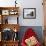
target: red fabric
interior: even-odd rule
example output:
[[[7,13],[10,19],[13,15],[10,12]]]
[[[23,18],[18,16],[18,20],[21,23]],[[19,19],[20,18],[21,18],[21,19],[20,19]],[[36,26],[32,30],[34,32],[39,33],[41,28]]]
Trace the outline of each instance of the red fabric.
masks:
[[[29,39],[27,38],[34,36],[36,37],[36,33],[31,29],[33,28],[31,28],[27,29],[27,31],[25,33],[24,37],[23,37],[21,45],[24,46],[26,46],[25,39]],[[42,46],[39,44],[39,43],[35,45],[37,46]]]

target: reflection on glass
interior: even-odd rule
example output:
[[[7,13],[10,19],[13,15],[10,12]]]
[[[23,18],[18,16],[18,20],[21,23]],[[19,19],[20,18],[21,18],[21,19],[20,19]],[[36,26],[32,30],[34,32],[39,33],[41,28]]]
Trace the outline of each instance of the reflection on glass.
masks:
[[[14,32],[14,31],[8,28],[5,28],[2,33],[2,40],[5,41],[14,40],[12,41],[18,40],[18,32]]]

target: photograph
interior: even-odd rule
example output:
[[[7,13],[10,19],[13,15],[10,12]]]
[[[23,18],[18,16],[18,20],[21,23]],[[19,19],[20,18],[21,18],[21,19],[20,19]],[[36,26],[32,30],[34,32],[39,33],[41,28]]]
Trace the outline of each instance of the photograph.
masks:
[[[23,8],[23,18],[26,19],[35,19],[36,17],[36,8]]]
[[[46,46],[46,0],[42,1],[44,0],[0,0],[0,46]]]

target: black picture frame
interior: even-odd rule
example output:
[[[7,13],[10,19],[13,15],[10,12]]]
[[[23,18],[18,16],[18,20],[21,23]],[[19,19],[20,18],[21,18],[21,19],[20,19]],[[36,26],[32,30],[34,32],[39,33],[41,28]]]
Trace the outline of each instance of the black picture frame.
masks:
[[[36,19],[36,8],[23,8],[23,18],[26,19]]]

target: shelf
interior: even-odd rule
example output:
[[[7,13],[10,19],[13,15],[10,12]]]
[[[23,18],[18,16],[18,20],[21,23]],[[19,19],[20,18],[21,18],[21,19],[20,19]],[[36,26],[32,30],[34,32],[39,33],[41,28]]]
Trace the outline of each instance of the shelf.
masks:
[[[18,15],[18,11],[19,7],[0,7],[0,14],[3,15]]]
[[[0,17],[0,20],[1,21],[0,24],[6,24],[7,23],[7,24],[12,24],[12,22],[13,20],[16,20],[14,21],[15,23],[13,23],[13,24],[18,24],[18,17],[19,17],[19,13],[18,12],[19,11],[19,7],[0,7],[0,15],[1,17]],[[9,19],[9,17],[13,17],[14,16],[16,19],[13,19],[13,20],[12,19]],[[11,21],[11,23],[9,23]],[[9,20],[10,20],[10,21]],[[11,21],[12,20],[12,21]]]
[[[12,29],[14,31],[15,28],[18,32],[20,28],[19,24],[0,24],[1,30],[0,28],[1,31],[6,28]]]
[[[0,7],[0,22],[1,24],[0,24],[0,32],[1,32],[0,37],[1,37],[0,42],[1,43],[0,46],[18,46],[18,42],[20,41],[17,39],[18,38],[18,32],[20,28],[19,23],[18,23],[18,18],[19,18],[19,7]],[[4,39],[6,36],[5,35],[7,35],[7,38],[6,39]],[[5,32],[6,30],[6,34],[4,35]],[[10,29],[10,31],[8,29]],[[16,40],[14,41],[14,39]],[[14,24],[13,21],[14,21]],[[10,17],[11,17],[11,18]],[[8,32],[9,31],[9,32]],[[13,31],[13,32],[12,32]],[[8,32],[8,33],[7,32]],[[10,33],[9,33],[10,32]],[[11,32],[12,32],[12,33]],[[4,36],[4,37],[3,36]],[[16,36],[16,37],[15,37]],[[11,39],[10,38],[11,38]],[[9,39],[9,40],[8,39]],[[7,41],[8,40],[8,41]],[[17,41],[16,41],[17,40]]]
[[[9,10],[14,9],[18,10],[20,8],[18,7],[0,7],[0,10],[6,10],[9,9],[7,10],[11,9]]]
[[[14,40],[16,41],[9,40],[11,41],[2,41],[5,43],[13,43],[14,42],[15,43],[20,41],[18,40]]]
[[[16,42],[12,41],[10,42],[2,42],[3,46],[18,46],[18,41],[14,41]]]

